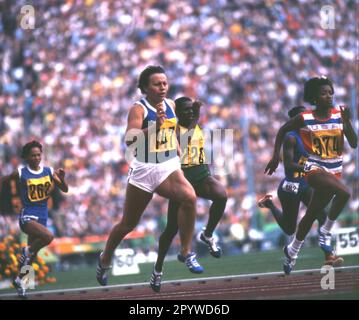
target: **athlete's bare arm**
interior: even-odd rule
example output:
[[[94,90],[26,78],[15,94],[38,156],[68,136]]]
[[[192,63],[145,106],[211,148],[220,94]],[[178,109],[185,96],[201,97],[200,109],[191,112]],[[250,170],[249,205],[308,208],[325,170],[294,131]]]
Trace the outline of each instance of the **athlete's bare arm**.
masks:
[[[267,165],[265,169],[265,173],[269,174],[267,175],[272,175],[275,171],[278,166],[279,162],[280,154],[280,150],[286,133],[290,131],[298,130],[299,129],[304,125],[302,116],[301,115],[297,115],[297,116],[291,119],[284,124],[279,130],[276,136],[273,155],[271,159]]]
[[[295,137],[291,136],[286,136],[284,140],[283,147],[283,163],[285,168],[289,170],[297,171],[301,172],[304,170],[304,166],[294,162],[294,153],[296,145],[296,141]]]
[[[130,145],[137,140],[138,135],[143,133],[147,133],[147,128],[143,130],[141,129],[144,116],[144,112],[142,107],[140,105],[136,104],[131,107],[128,117],[125,139],[126,139],[126,145],[128,146]],[[146,132],[142,132],[145,131],[146,129]]]
[[[65,171],[61,168],[54,172],[53,176],[55,184],[60,188],[60,190],[66,193],[68,192],[68,186],[65,180]]]
[[[195,102],[194,100],[192,107],[193,105],[193,111],[194,117],[192,122],[189,127],[189,129],[195,128],[195,127],[198,123],[200,116],[200,110],[203,104],[201,101],[197,100]]]
[[[130,109],[128,117],[128,121],[125,138],[126,140],[126,145],[128,146],[135,142],[140,135],[144,135],[145,140],[147,138],[148,134],[149,127],[142,129],[142,125],[144,117],[144,113],[143,109],[141,105],[135,104]],[[160,128],[166,118],[166,115],[163,108],[156,106],[157,111],[156,116],[157,116],[156,121],[156,129]]]
[[[355,149],[357,146],[358,142],[358,138],[355,131],[352,126],[350,119],[350,109],[346,106],[340,106],[342,120],[343,122],[343,130],[344,134],[347,139],[350,146]]]

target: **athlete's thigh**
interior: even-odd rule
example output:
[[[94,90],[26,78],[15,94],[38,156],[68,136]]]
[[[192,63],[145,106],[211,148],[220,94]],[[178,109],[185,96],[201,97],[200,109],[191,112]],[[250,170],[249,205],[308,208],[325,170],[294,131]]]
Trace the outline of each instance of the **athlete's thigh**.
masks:
[[[213,200],[218,199],[225,198],[227,195],[226,191],[223,185],[216,179],[212,176],[208,176],[207,178],[202,181],[194,188],[197,196],[206,199]]]
[[[126,191],[126,195],[124,208],[123,219],[125,222],[129,222],[132,224],[138,222],[149,202],[151,201],[153,194],[143,190],[129,183],[128,183]]]
[[[319,189],[325,191],[327,194],[330,193],[333,195],[336,191],[341,190],[347,191],[348,193],[348,189],[343,183],[343,182],[334,175],[330,173],[323,171],[318,171],[316,172],[311,174],[307,177],[307,181],[310,186],[314,189]]]
[[[323,210],[329,203],[331,200],[333,196],[333,194],[324,189],[325,190],[319,189],[314,189],[313,192],[311,199],[307,207],[310,212],[312,212],[313,215],[317,215],[319,210]]]
[[[31,221],[26,222],[23,227],[23,231],[28,235],[30,240],[33,241],[38,238],[42,238],[44,236],[51,235],[52,237],[52,234],[45,226],[34,220],[29,220]]]
[[[161,196],[174,201],[181,202],[182,200],[190,195],[195,197],[195,192],[192,186],[185,177],[181,169],[179,169],[170,174],[156,189],[155,192]]]
[[[300,202],[299,195],[284,191],[280,187],[277,192],[282,208],[283,215],[284,219],[293,223],[294,224],[296,224],[299,210]]]
[[[304,188],[300,195],[300,201],[303,202],[307,208],[313,195],[313,189],[309,186],[305,188]]]
[[[28,235],[28,237],[27,242],[30,247],[32,244],[36,239],[33,235]]]

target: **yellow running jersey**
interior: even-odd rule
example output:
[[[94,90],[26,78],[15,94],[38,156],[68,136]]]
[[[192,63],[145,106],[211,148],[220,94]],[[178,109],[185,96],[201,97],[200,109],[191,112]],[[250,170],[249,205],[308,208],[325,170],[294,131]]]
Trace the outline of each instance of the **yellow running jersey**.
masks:
[[[191,137],[188,129],[179,125],[180,133],[180,139],[182,154],[181,159],[181,163],[182,167],[190,167],[199,165],[205,163],[205,153],[204,148],[205,142],[204,138],[203,133],[199,125],[195,125],[197,126],[191,130],[192,135]],[[183,139],[187,135],[189,139]]]

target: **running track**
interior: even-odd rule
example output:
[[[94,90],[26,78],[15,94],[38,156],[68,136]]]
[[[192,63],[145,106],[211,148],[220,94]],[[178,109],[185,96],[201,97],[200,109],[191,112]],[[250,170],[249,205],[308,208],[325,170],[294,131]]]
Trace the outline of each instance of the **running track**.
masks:
[[[154,300],[228,300],[251,299],[309,299],[313,297],[325,299],[333,294],[359,292],[359,266],[335,268],[335,289],[322,290],[321,285],[321,279],[326,274],[321,274],[319,269],[295,271],[289,276],[285,276],[282,272],[267,273],[193,279],[173,281],[163,281],[160,293],[154,293],[147,283],[85,288],[30,292],[27,299],[34,300]],[[18,299],[16,294],[0,294],[0,299]]]

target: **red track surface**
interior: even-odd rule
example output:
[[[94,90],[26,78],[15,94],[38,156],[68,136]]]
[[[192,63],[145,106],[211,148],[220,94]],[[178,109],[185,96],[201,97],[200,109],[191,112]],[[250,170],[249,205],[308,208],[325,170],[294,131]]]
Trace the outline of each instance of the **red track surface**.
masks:
[[[45,299],[58,300],[86,300],[90,299],[99,300],[213,300],[261,299],[293,299],[297,298],[308,299],[312,297],[321,298],[327,298],[333,294],[337,294],[354,292],[359,292],[359,269],[353,270],[339,270],[335,271],[335,289],[322,290],[321,285],[321,280],[324,275],[317,271],[304,272],[287,276],[278,274],[270,275],[249,276],[242,278],[229,278],[197,280],[184,282],[179,281],[167,282],[163,284],[160,293],[154,293],[148,285],[132,285],[117,287],[88,289],[77,289],[70,291],[65,291],[34,293],[29,295],[29,299],[41,300]]]

